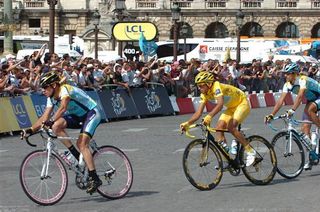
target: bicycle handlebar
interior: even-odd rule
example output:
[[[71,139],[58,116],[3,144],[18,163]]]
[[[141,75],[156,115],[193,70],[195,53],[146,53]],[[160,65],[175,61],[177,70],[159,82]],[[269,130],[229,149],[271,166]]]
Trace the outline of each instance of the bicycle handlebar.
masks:
[[[21,139],[25,139],[28,145],[32,146],[33,147],[37,147],[37,145],[36,144],[32,144],[29,140],[29,136],[30,137],[36,134],[40,133],[43,138],[45,137],[41,134],[44,132],[51,138],[56,139],[57,137],[57,136],[53,134],[51,129],[46,127],[44,124],[43,124],[40,129],[41,130],[39,130],[36,132],[27,136],[23,137],[22,136],[23,136],[21,132],[21,138]]]
[[[288,116],[287,114],[282,114],[282,115],[275,117],[269,122],[268,121],[268,125],[272,130],[277,131],[278,131],[278,128],[273,127],[272,122],[273,121],[280,119],[282,119],[285,123],[286,125],[287,123],[288,122],[289,122],[293,124],[294,125],[299,125],[301,123],[306,123],[311,124],[313,123],[309,121],[299,120],[294,119],[292,116]]]
[[[203,128],[201,129],[204,130],[214,133],[218,131],[226,132],[230,132],[228,130],[224,129],[220,129],[212,128],[203,124],[204,123],[196,123],[198,124],[193,124],[189,126],[189,127],[185,132],[185,135],[190,138],[193,138],[197,137],[189,133],[189,130],[193,128],[199,127]],[[184,132],[183,130],[181,133],[182,135]]]

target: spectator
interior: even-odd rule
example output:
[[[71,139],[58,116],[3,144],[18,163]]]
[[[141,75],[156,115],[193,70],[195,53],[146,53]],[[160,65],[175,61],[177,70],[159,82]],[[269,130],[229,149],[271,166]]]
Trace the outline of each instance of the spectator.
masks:
[[[105,79],[103,73],[103,72],[100,68],[99,63],[94,63],[93,67],[93,71],[92,73],[94,81],[93,85],[97,88],[101,88],[101,87],[104,83]]]

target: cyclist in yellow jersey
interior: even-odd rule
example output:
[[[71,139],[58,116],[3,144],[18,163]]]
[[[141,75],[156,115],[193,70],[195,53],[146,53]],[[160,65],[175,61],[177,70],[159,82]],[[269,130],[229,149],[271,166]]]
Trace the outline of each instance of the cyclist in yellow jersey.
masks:
[[[217,105],[204,117],[203,122],[205,125],[209,126],[212,120],[212,118],[222,110],[224,105],[226,109],[221,115],[217,123],[216,128],[219,129],[227,129],[245,148],[247,155],[246,166],[250,166],[254,161],[256,153],[251,147],[248,142],[240,131],[238,131],[237,126],[245,120],[248,115],[250,111],[250,107],[248,101],[244,92],[237,88],[231,85],[223,84],[219,82],[214,80],[213,74],[204,71],[199,73],[195,78],[195,82],[200,90],[201,94],[201,101],[200,105],[198,109],[188,121],[181,124],[180,127],[182,131],[188,130],[189,126],[201,117],[202,114],[207,102],[211,100],[217,100]],[[223,132],[217,132],[217,141],[224,147],[226,139]]]

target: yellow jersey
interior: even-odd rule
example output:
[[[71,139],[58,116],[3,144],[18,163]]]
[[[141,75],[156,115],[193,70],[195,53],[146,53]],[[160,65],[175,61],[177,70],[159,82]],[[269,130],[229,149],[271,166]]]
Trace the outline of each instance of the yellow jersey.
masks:
[[[224,104],[227,108],[230,108],[237,107],[246,97],[245,93],[239,89],[231,85],[225,84],[223,84],[217,81],[215,81],[213,85],[208,91],[206,94],[201,94],[200,99],[201,97],[201,102],[205,103],[211,100],[215,100],[218,96],[223,96]]]

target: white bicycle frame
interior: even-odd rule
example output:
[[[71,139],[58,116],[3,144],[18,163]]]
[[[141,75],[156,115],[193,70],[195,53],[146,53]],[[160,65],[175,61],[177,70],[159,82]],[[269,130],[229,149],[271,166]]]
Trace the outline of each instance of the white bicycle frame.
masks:
[[[298,136],[300,131],[301,130],[297,130],[294,126],[302,123],[311,124],[314,122],[301,120],[297,120],[290,118],[286,118],[286,120],[283,119],[284,118],[286,117],[286,115],[282,115],[280,116],[275,118],[274,120],[280,119],[280,118],[284,120],[287,126],[285,130],[289,133],[289,139],[286,145],[289,145],[287,149],[286,147],[286,151],[287,151],[288,148],[288,152],[285,152],[285,154],[290,153],[291,153],[292,147],[292,135],[294,131]],[[316,135],[316,153],[319,154],[319,129],[317,126],[314,132]],[[313,150],[308,148],[310,147],[305,143],[304,139],[299,136],[298,138],[302,144],[306,147],[308,151],[309,151]],[[276,131],[279,129],[274,128],[271,124],[269,124],[270,128]]]
[[[68,165],[69,169],[72,169],[76,174],[83,175],[88,175],[87,171],[83,174],[79,169],[67,163],[67,159],[59,154],[59,152],[55,143],[54,144],[54,140],[76,140],[79,138],[73,137],[67,137],[55,136],[52,131],[51,129],[47,130],[41,129],[43,130],[40,130],[41,137],[46,140],[46,150],[48,154],[47,153],[46,163],[44,163],[41,172],[41,179],[44,179],[48,177],[49,167],[50,161],[50,157],[53,151],[62,161],[63,161]],[[98,151],[98,147],[94,139],[90,139],[89,145],[93,151]],[[42,132],[46,132],[48,136],[46,139]],[[80,158],[83,158],[82,153],[80,153]]]

